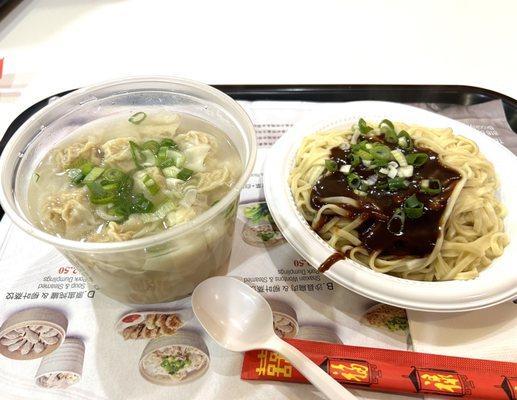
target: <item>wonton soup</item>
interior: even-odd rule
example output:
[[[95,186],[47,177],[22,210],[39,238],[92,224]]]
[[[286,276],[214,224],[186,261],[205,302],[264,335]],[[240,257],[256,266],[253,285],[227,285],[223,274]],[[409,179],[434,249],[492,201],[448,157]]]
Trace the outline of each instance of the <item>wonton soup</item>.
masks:
[[[195,117],[168,113],[149,114],[138,112],[129,118],[109,117],[79,128],[68,141],[46,155],[37,168],[29,188],[29,205],[34,218],[46,232],[68,239],[97,242],[123,241],[150,235],[190,220],[209,208],[224,196],[241,174],[241,161],[232,144],[222,132]]]
[[[34,223],[46,232],[67,239],[88,242],[120,242],[149,236],[177,226],[193,219],[213,206],[229,192],[242,174],[242,160],[227,135],[206,121],[190,115],[170,112],[141,110],[135,113],[106,117],[79,127],[54,149],[44,156],[34,172],[28,193],[29,212]],[[94,283],[113,298],[130,303],[154,303],[172,300],[189,294],[197,282],[212,275],[227,265],[231,249],[237,199],[224,212],[207,222],[197,231],[149,248],[95,257],[88,253],[63,253]]]

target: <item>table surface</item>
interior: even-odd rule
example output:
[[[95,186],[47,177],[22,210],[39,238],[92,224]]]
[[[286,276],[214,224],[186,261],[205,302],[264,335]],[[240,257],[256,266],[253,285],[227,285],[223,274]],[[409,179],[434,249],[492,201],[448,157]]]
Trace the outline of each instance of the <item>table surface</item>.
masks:
[[[470,1],[466,0],[417,2],[410,0],[364,1],[326,0],[318,2],[301,0],[266,0],[247,2],[226,0],[212,1],[193,0],[181,1],[106,0],[102,1],[35,0],[16,2],[0,11],[0,56],[5,58],[4,81],[0,86],[0,96],[4,94],[3,103],[28,104],[49,94],[102,80],[130,75],[153,74],[177,75],[216,84],[307,83],[458,84],[481,86],[517,98],[517,53],[512,51],[517,37],[514,26],[517,4],[514,0]],[[18,96],[4,92],[14,87]]]

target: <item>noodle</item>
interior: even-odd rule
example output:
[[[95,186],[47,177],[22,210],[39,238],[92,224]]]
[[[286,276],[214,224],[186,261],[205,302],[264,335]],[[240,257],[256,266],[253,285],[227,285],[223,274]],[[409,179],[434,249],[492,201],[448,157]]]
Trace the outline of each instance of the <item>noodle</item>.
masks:
[[[289,178],[289,185],[297,208],[315,231],[332,247],[344,253],[351,259],[369,267],[375,271],[409,279],[429,281],[462,280],[474,278],[496,258],[500,256],[510,239],[504,232],[505,207],[494,197],[498,184],[493,166],[480,152],[475,142],[454,134],[451,129],[428,128],[395,124],[397,129],[405,129],[418,147],[429,149],[437,153],[442,164],[460,172],[464,179],[464,184],[454,202],[451,196],[449,200],[453,206],[443,226],[443,240],[436,240],[435,249],[429,257],[421,258],[414,256],[401,257],[381,254],[381,251],[370,251],[363,246],[356,229],[364,222],[361,215],[357,216],[347,211],[347,205],[356,200],[344,197],[323,198],[325,205],[318,210],[311,205],[311,193],[315,184],[325,171],[325,163],[332,148],[353,143],[357,140],[357,128],[319,132],[304,139],[297,154],[294,167]]]

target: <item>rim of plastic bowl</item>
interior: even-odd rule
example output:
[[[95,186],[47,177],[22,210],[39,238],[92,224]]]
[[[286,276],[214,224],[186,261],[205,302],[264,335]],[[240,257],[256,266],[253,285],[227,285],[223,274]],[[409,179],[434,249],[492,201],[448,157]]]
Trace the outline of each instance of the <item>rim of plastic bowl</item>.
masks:
[[[177,226],[156,234],[126,241],[105,243],[76,241],[55,236],[45,232],[35,226],[27,219],[22,216],[24,213],[20,211],[14,193],[10,194],[5,193],[3,184],[0,193],[0,202],[7,216],[19,227],[27,233],[36,238],[60,248],[80,252],[93,252],[97,253],[118,252],[158,245],[177,236],[188,232],[205,223],[214,217],[231,204],[239,194],[252,171],[255,163],[257,150],[255,130],[249,117],[242,107],[233,99],[221,91],[209,85],[188,79],[171,76],[139,76],[107,81],[101,83],[76,90],[51,103],[33,115],[17,130],[4,149],[0,158],[0,171],[4,171],[5,165],[9,160],[12,150],[21,140],[22,133],[43,115],[72,100],[94,91],[114,85],[149,82],[162,82],[178,84],[198,89],[209,93],[231,106],[232,114],[237,115],[242,130],[251,136],[248,144],[248,160],[239,179],[226,195],[215,205],[191,220]],[[12,197],[12,201],[8,197]]]

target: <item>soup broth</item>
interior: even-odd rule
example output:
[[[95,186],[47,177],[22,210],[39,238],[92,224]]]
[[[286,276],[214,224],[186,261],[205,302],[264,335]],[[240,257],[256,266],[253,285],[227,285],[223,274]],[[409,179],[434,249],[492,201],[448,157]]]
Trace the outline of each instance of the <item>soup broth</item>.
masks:
[[[93,242],[109,242],[129,240],[151,235],[191,220],[214,205],[231,189],[242,173],[242,162],[234,146],[223,132],[205,121],[191,115],[168,112],[148,112],[144,110],[130,115],[117,115],[104,118],[80,127],[73,132],[68,139],[46,155],[35,170],[29,189],[29,209],[33,220],[43,229],[49,233],[68,239]]]

